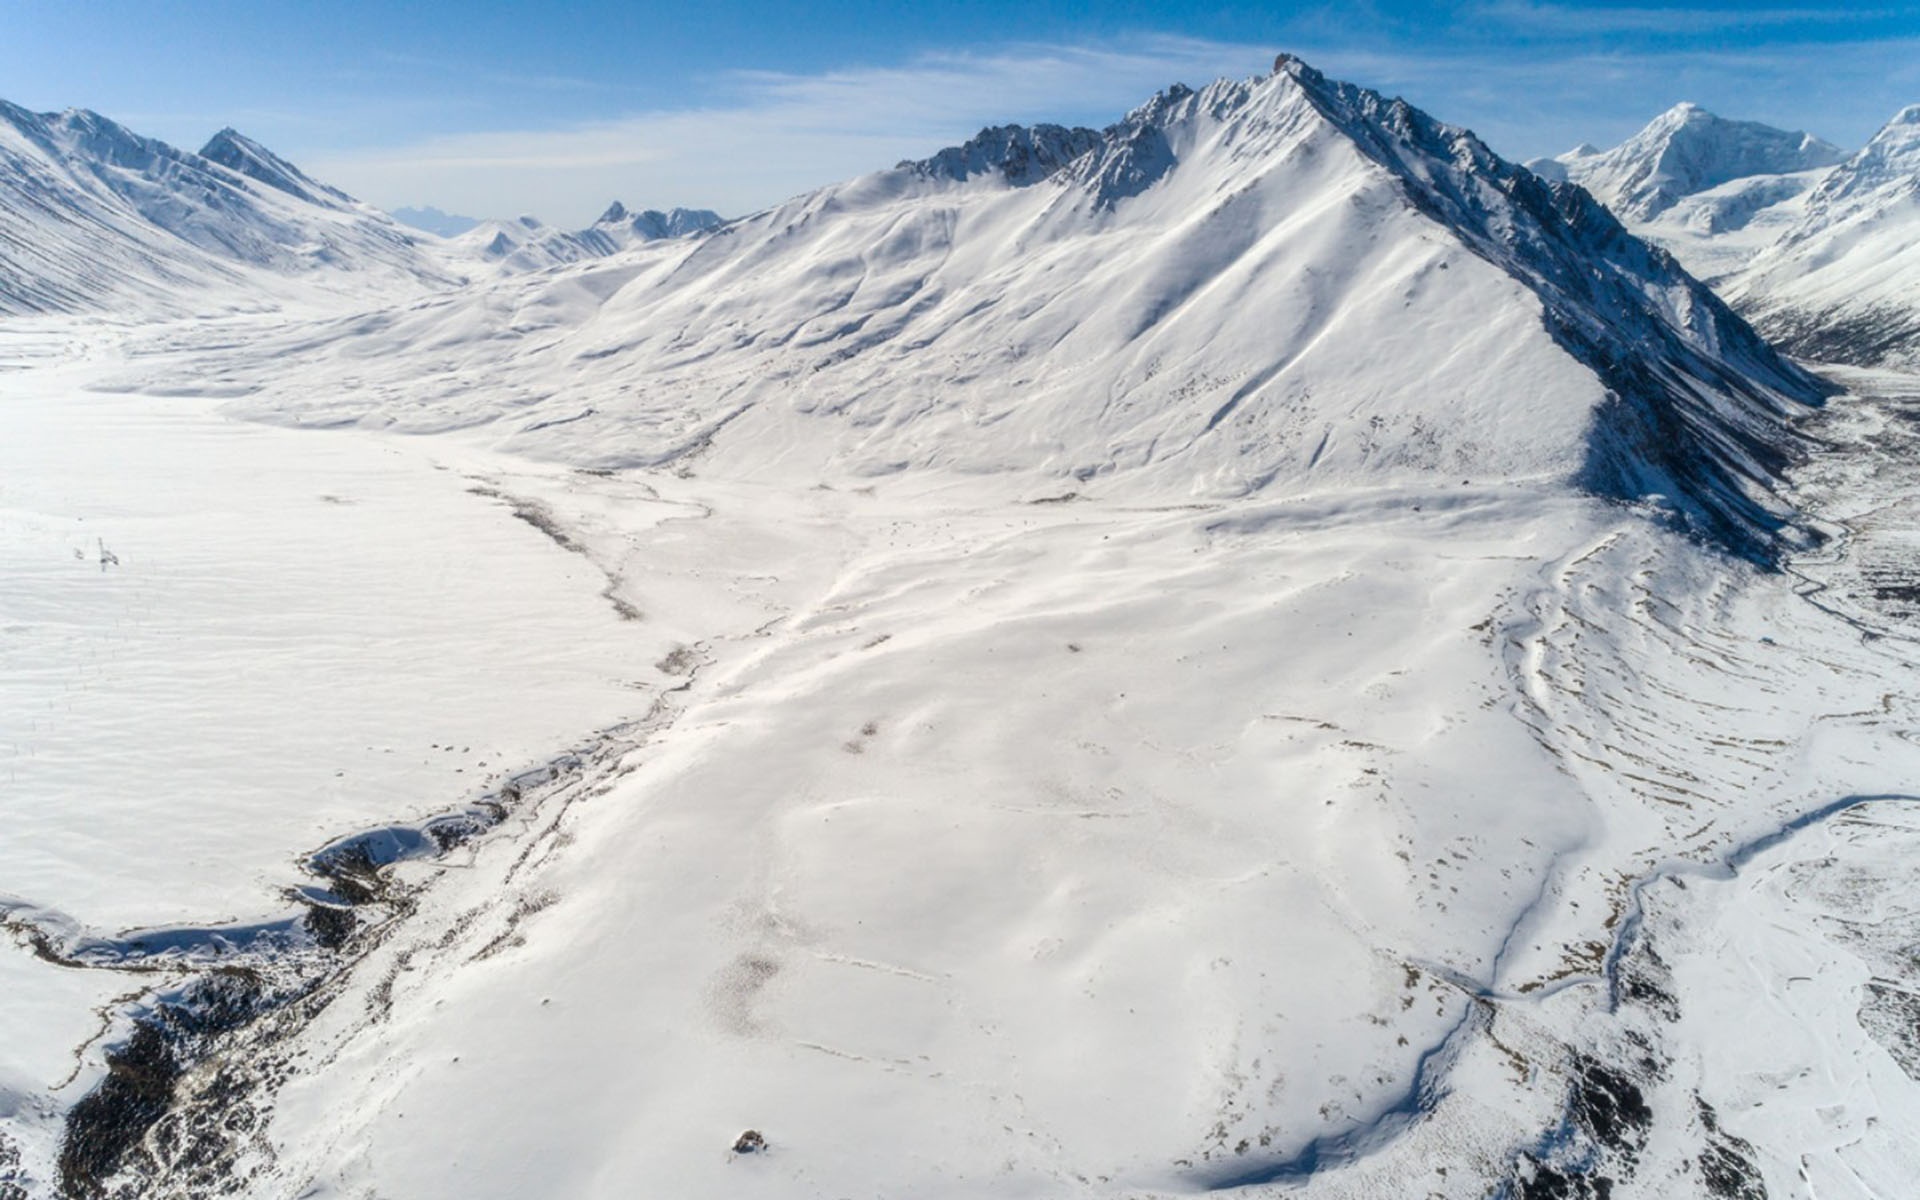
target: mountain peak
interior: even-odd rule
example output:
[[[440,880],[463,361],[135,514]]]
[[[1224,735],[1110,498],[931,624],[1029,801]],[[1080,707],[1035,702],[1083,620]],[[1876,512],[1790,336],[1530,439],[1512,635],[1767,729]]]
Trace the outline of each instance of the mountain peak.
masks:
[[[1315,110],[1369,158],[1399,178],[1408,205],[1452,231],[1467,248],[1527,287],[1544,305],[1546,327],[1562,348],[1595,371],[1616,397],[1595,425],[1584,482],[1597,493],[1625,498],[1645,494],[1653,471],[1690,526],[1763,558],[1776,552],[1783,529],[1780,513],[1755,497],[1792,454],[1776,420],[1792,401],[1818,401],[1820,385],[1779,356],[1720,301],[1662,252],[1632,238],[1612,215],[1582,189],[1550,182],[1496,155],[1469,130],[1439,121],[1402,100],[1327,78],[1294,59],[1278,63]],[[1655,385],[1639,375],[1650,355],[1695,378],[1713,379],[1724,370],[1707,360],[1738,361],[1739,382],[1720,377],[1721,397]],[[1779,134],[1797,148],[1806,136],[1718,119],[1696,108],[1685,116],[1684,128],[1714,125]],[[1667,444],[1674,430],[1715,428],[1721,432],[1685,437],[1690,445]]]
[[[353,205],[355,200],[345,193],[316,181],[276,154],[229,126],[216,133],[199,152],[199,156],[282,192],[312,204],[336,209]]]
[[[1899,110],[1870,140],[1868,146],[1862,153],[1874,152],[1885,153],[1891,148],[1895,152],[1902,154],[1920,150],[1920,105],[1912,105]]]
[[[997,173],[1015,188],[1038,183],[1100,144],[1102,135],[1093,129],[1042,123],[1034,126],[1006,125],[986,128],[961,145],[945,148],[926,159],[903,161],[896,167],[930,177],[960,182],[983,174]]]
[[[2,111],[12,124],[46,151],[64,159],[73,158],[96,161],[129,170],[145,171],[163,160],[178,160],[180,152],[164,143],[149,139],[92,110],[81,108],[68,108],[58,113],[35,113],[8,103]]]
[[[157,315],[258,307],[287,294],[282,281],[299,280],[298,291],[309,296],[363,296],[398,285],[407,290],[450,285],[456,280],[391,220],[309,177],[230,127],[221,130],[196,154],[141,135],[84,108],[39,115],[0,101],[0,313],[93,311],[114,304]]]
[[[388,213],[401,224],[446,238],[452,238],[469,231],[480,223],[474,218],[448,213],[434,206],[399,206]]]
[[[1624,217],[1635,220],[1651,220],[1686,196],[1741,178],[1789,173],[1835,165],[1847,156],[1844,151],[1808,133],[1778,129],[1761,123],[1723,119],[1689,100],[1666,110],[1630,139],[1608,151],[1586,154],[1575,152],[1558,158],[1574,182],[1580,183]]]
[[[1277,77],[1284,76],[1297,81],[1325,84],[1326,79],[1325,75],[1299,56],[1284,51],[1276,54],[1272,74]]]
[[[565,421],[524,421],[525,445],[591,444],[596,463],[659,466],[708,446],[727,468],[759,469],[758,449],[776,444],[793,470],[1025,472],[1078,481],[1134,473],[1152,493],[1250,495],[1280,480],[1553,478],[1613,498],[1650,500],[1733,549],[1768,558],[1795,536],[1773,486],[1797,443],[1787,420],[1822,392],[1665,255],[1630,236],[1582,189],[1551,185],[1493,153],[1470,132],[1282,55],[1272,76],[1166,88],[1106,129],[1003,125],[897,172],[838,184],[743,219],[697,245],[632,251],[632,261],[670,269],[563,274],[527,293],[566,297],[553,311],[592,319],[500,364],[502,403],[514,403],[568,371]],[[481,227],[463,244],[504,273],[596,258],[639,217],[619,203],[596,228],[556,238],[511,221]],[[523,309],[485,288],[422,319],[451,322],[472,345],[493,344],[478,331]],[[370,400],[400,422],[452,399],[432,385]],[[409,323],[393,352],[434,356],[419,377],[439,380],[445,342]]]
[[[1920,200],[1920,104],[1903,108],[1860,150],[1820,178],[1807,195],[1796,223],[1751,261],[1732,293],[1778,343],[1804,358],[1860,366],[1914,369],[1920,362],[1920,260],[1912,252],[1920,233],[1915,201]]]
[[[1896,113],[1858,153],[1847,159],[1822,181],[1812,195],[1811,204],[1815,211],[1893,184],[1920,188],[1920,105],[1910,105]]]
[[[594,224],[593,229],[610,230],[621,244],[634,240],[648,241],[679,237],[704,231],[723,223],[720,215],[710,210],[676,207],[664,212],[653,208],[635,213],[616,199]]]
[[[694,235],[724,224],[722,217],[709,210],[676,207],[666,212],[650,209],[636,213],[616,199],[590,227],[572,231],[551,227],[533,215],[481,222],[462,232],[456,240],[507,273],[520,273],[607,257],[642,243]]]
[[[1140,194],[1170,171],[1178,160],[1168,138],[1169,129],[1203,114],[1222,120],[1261,97],[1265,81],[1218,80],[1201,91],[1177,82],[1160,91],[1102,130],[1049,124],[989,126],[963,144],[946,148],[926,159],[901,161],[896,167],[930,177],[960,182],[995,173],[1014,187],[1025,187],[1059,175],[1092,191],[1097,207],[1110,208],[1121,199]],[[1285,53],[1277,59],[1272,96],[1291,96],[1325,78],[1302,60]]]

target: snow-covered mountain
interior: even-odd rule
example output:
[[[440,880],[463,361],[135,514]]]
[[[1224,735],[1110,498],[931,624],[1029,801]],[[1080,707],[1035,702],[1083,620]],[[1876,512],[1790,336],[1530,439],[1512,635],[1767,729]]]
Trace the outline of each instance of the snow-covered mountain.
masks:
[[[201,157],[315,206],[340,211],[352,211],[358,207],[357,202],[343,192],[314,180],[292,164],[228,126],[217,134],[199,151]]]
[[[1659,116],[1637,134],[1612,150],[1599,151],[1585,145],[1557,158],[1530,162],[1529,167],[1544,175],[1581,184],[1626,221],[1649,222],[1684,198],[1734,180],[1757,175],[1779,175],[1832,166],[1846,157],[1844,151],[1808,133],[1782,130],[1759,123],[1723,119],[1692,103],[1681,103]]]
[[[947,148],[924,160],[901,162],[898,166],[931,177],[960,181],[991,171],[1017,187],[1039,182],[1102,144],[1102,135],[1093,129],[1042,124],[1030,127],[1011,125],[987,128],[961,146]]]
[[[342,294],[366,302],[400,288],[438,288],[459,282],[436,254],[384,214],[318,182],[230,128],[215,136],[199,154],[181,151],[86,110],[40,115],[0,101],[0,314],[77,311],[111,306],[121,313],[184,313],[258,307],[290,294]]]
[[[712,229],[723,223],[723,218],[711,210],[676,207],[664,212],[651,209],[634,212],[628,210],[622,203],[615,200],[590,228],[602,232],[621,248],[642,242],[687,236]]]
[[[1820,178],[1799,203],[1797,220],[1723,285],[1727,295],[1770,335],[1795,352],[1814,359],[1866,366],[1920,365],[1920,104],[1903,109],[1859,151]]]
[[[665,212],[650,209],[635,213],[616,200],[590,227],[575,231],[559,230],[531,216],[479,222],[453,239],[463,252],[512,275],[605,257],[646,242],[683,237],[713,229],[723,223],[718,213],[677,207]]]
[[[967,145],[813,193],[691,241],[654,243],[632,254],[399,315],[381,336],[386,353],[418,363],[417,382],[403,393],[362,389],[347,361],[339,385],[288,394],[265,377],[256,411],[327,423],[353,419],[419,429],[497,422],[509,447],[606,466],[665,463],[695,453],[741,465],[777,444],[794,469],[880,474],[918,467],[1011,475],[1062,491],[1119,478],[1172,495],[1245,495],[1281,481],[1567,476],[1611,497],[1659,497],[1697,527],[1749,548],[1768,543],[1782,520],[1767,483],[1790,454],[1784,421],[1820,392],[1663,253],[1636,240],[1584,193],[1502,161],[1468,132],[1284,58],[1272,78],[1166,90],[1106,131],[990,129]]]
[[[1848,155],[1810,135],[1716,118],[1692,105],[1679,105],[1620,146],[1602,153],[1586,147],[1559,158],[1529,163],[1536,173],[1580,182],[1610,206],[1635,233],[1664,246],[1784,347],[1812,359],[1862,366],[1920,363],[1920,146],[1920,105],[1903,110],[1857,153]]]

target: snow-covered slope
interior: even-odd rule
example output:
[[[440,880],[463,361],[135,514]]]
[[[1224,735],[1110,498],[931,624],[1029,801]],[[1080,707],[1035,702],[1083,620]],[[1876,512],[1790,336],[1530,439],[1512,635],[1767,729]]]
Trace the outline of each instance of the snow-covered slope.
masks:
[[[83,109],[40,115],[0,101],[0,315],[111,308],[121,316],[162,315],[263,307],[289,295],[337,293],[369,302],[373,297],[450,285],[458,280],[419,239],[376,210],[319,183],[231,129],[214,136],[202,154],[183,152]]]
[[[1795,352],[1814,359],[1866,366],[1920,365],[1920,104],[1902,110],[1860,151],[1825,175],[1806,195],[1796,222],[1725,286],[1728,295],[1764,330]]]
[[[1715,286],[1745,268],[1755,257],[1778,241],[1802,218],[1806,197],[1828,173],[1828,168],[1784,174],[1747,176],[1683,197],[1650,221],[1627,223],[1636,234],[1669,250],[1692,274]]]
[[[419,430],[497,422],[503,446],[598,467],[662,464],[698,453],[733,471],[877,475],[918,468],[1010,476],[1014,489],[1121,489],[1180,498],[1413,478],[1575,478],[1608,497],[1661,497],[1696,527],[1750,550],[1766,547],[1783,518],[1766,489],[1791,450],[1784,421],[1819,392],[1665,255],[1633,239],[1587,195],[1499,160],[1469,133],[1285,59],[1271,78],[1167,90],[1103,133],[989,130],[969,145],[813,193],[691,241],[652,243],[624,256],[390,315],[352,339],[307,334],[283,352],[333,365],[334,385],[292,389],[240,362],[234,369],[262,389],[246,410],[284,420],[378,423]],[[372,346],[408,364],[409,387],[370,386],[357,365]]]
[[[1781,175],[1831,166],[1845,158],[1845,152],[1809,133],[1786,131],[1755,122],[1726,120],[1690,103],[1681,103],[1658,117],[1628,141],[1604,153],[1585,145],[1557,158],[1528,164],[1540,173],[1581,184],[1628,222],[1650,221],[1686,197],[1738,179],[1759,175]]]
[[[523,215],[518,218],[481,220],[451,240],[461,253],[497,267],[506,274],[532,271],[603,256],[597,252],[582,245],[577,234],[553,228],[532,215]]]
[[[589,227],[574,232],[557,229],[528,214],[509,220],[483,220],[453,240],[464,253],[507,274],[517,274],[606,257],[640,244],[704,232],[722,224],[722,219],[713,211],[676,208],[666,212],[648,209],[634,214],[617,200]]]

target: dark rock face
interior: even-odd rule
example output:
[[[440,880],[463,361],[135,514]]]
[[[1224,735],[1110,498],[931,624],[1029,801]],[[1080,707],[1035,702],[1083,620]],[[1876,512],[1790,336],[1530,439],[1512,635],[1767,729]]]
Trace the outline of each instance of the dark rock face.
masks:
[[[1779,308],[1753,315],[1756,324],[1784,350],[1808,361],[1867,367],[1897,366],[1920,345],[1920,308],[1908,309],[1891,304],[1860,310],[1843,310],[1814,313],[1792,308]]]
[[[903,162],[898,166],[932,177],[961,181],[988,173],[997,173],[1013,186],[1029,186],[1047,178],[1102,143],[1102,134],[1090,128],[1043,124],[1032,126],[1009,125],[987,128],[962,145],[945,149],[924,160]]]

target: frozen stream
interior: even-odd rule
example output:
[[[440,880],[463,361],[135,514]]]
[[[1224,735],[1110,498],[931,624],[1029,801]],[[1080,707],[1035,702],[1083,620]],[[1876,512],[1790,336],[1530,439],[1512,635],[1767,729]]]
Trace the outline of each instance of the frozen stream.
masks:
[[[0,830],[0,896],[57,911],[101,933],[167,923],[211,923],[278,912],[297,857],[354,828],[429,815],[647,705],[633,685],[651,674],[649,642],[600,595],[607,582],[587,560],[563,550],[458,470],[441,468],[407,440],[290,432],[219,418],[208,401],[96,394],[48,367],[0,376]],[[55,1085],[99,1024],[92,1008],[130,985],[107,973],[58,971],[22,953],[0,954],[0,1095]]]

